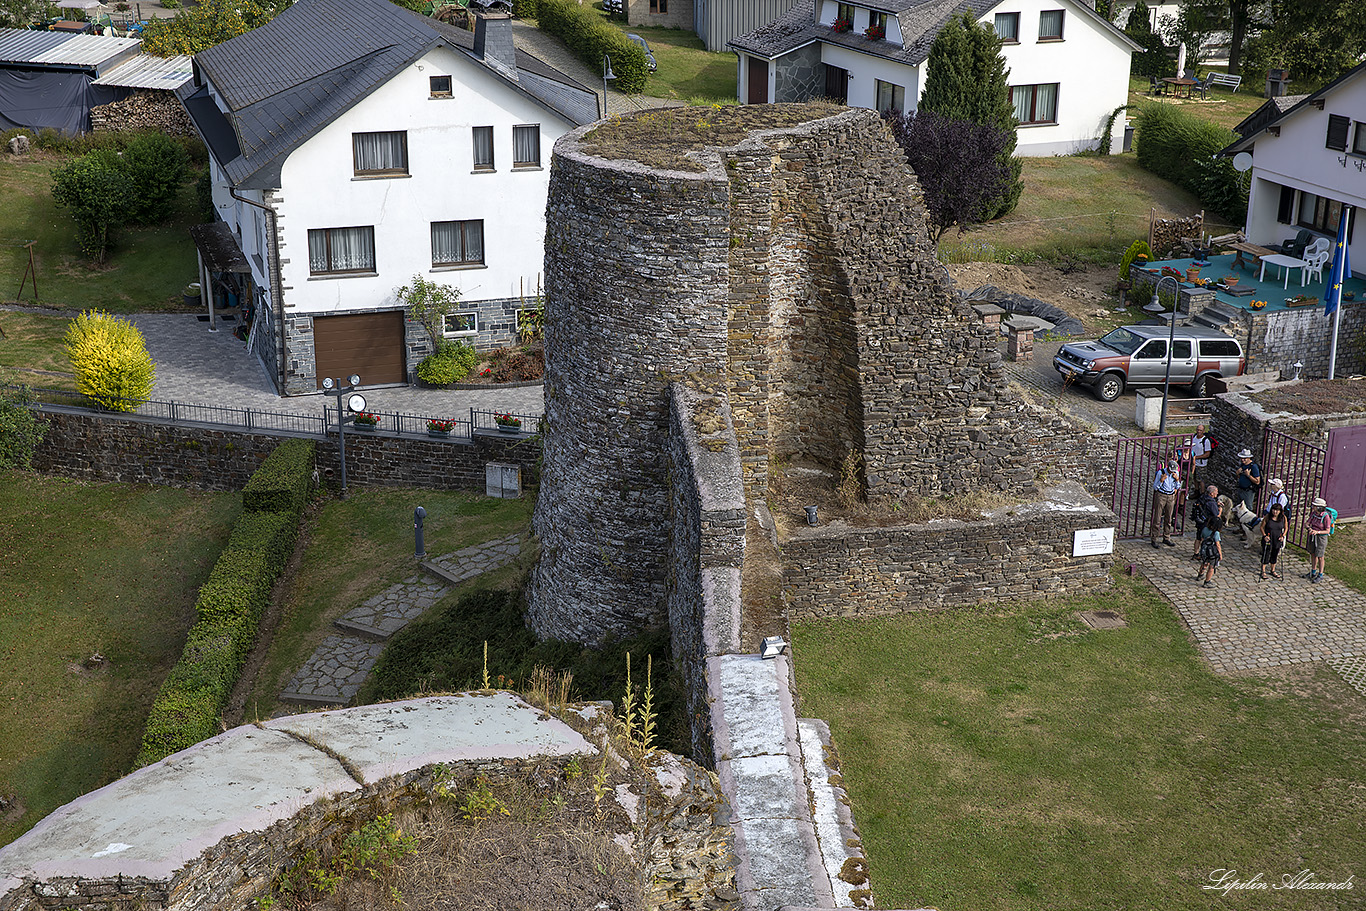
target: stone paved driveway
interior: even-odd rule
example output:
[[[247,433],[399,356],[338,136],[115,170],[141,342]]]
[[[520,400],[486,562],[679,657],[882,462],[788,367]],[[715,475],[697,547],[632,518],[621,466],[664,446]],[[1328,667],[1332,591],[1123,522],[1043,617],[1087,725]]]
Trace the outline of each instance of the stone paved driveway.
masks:
[[[1279,565],[1284,580],[1259,582],[1259,549],[1246,549],[1236,538],[1224,544],[1225,557],[1212,588],[1205,588],[1195,581],[1197,563],[1189,559],[1194,541],[1188,534],[1175,548],[1151,549],[1146,542],[1130,542],[1124,546],[1123,556],[1140,567],[1143,573],[1176,608],[1195,637],[1203,655],[1221,672],[1234,673],[1325,660],[1334,666],[1355,667],[1354,659],[1366,658],[1366,597],[1329,576],[1315,584],[1302,577],[1309,565],[1290,552]]]

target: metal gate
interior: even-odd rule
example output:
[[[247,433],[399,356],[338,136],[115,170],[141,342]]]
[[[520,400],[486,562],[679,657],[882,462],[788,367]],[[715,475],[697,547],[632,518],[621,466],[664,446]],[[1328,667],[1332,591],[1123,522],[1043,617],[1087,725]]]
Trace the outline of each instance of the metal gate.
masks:
[[[1258,504],[1258,514],[1262,512],[1269,494],[1270,480],[1276,478],[1283,479],[1291,510],[1291,519],[1287,535],[1288,541],[1302,548],[1307,546],[1307,522],[1312,500],[1322,494],[1326,451],[1322,448],[1268,428],[1265,433],[1261,461],[1263,483],[1260,489]]]
[[[1189,437],[1183,434],[1121,439],[1117,447],[1110,507],[1117,516],[1117,538],[1138,538],[1148,536],[1151,525],[1154,500],[1153,484],[1157,469],[1169,459],[1177,457],[1181,443]],[[1182,487],[1177,498],[1176,533],[1183,534],[1186,520],[1189,477],[1183,474]]]
[[[1332,429],[1329,434],[1325,476],[1322,496],[1337,510],[1340,518],[1354,518],[1366,515],[1366,425]]]

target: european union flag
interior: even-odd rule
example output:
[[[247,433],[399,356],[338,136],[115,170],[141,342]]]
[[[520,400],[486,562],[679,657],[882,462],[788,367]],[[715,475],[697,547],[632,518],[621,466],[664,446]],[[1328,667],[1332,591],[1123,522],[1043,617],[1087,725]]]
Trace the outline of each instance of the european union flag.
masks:
[[[1325,315],[1330,316],[1337,310],[1341,303],[1343,283],[1351,274],[1347,236],[1347,226],[1352,208],[1344,206],[1340,218],[1333,258],[1328,280],[1328,289],[1325,300]]]

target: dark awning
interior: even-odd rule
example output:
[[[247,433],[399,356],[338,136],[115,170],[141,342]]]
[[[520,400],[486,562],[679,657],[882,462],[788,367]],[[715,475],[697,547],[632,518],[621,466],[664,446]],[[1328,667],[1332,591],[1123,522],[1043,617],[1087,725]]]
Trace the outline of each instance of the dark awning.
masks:
[[[224,165],[240,156],[241,152],[236,134],[228,121],[209,94],[208,87],[204,86],[182,100],[185,107],[191,118],[220,165]]]
[[[223,221],[191,226],[190,235],[203,259],[207,269],[212,272],[239,273],[250,274],[250,267],[237,242],[236,238],[228,226]]]

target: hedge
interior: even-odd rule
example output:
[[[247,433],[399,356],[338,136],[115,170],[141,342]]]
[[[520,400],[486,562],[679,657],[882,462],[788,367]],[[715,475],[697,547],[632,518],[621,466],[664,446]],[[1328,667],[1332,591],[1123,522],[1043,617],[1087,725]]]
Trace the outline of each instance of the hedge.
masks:
[[[310,440],[287,440],[279,445],[250,478],[243,490],[243,506],[246,511],[300,511],[309,493],[313,467],[314,445]]]
[[[312,473],[314,443],[294,439],[280,445],[249,480],[244,491],[244,505],[249,506],[239,518],[225,548],[199,592],[195,607],[197,618],[189,633],[180,659],[168,675],[149,713],[136,766],[146,766],[219,733],[221,716],[256,637],[261,616],[270,602],[271,590],[291,558]],[[278,505],[283,508],[266,510],[262,507]]]
[[[1228,161],[1213,159],[1214,154],[1238,138],[1233,132],[1172,105],[1146,104],[1140,108],[1136,122],[1136,147],[1138,164],[1146,170],[1175,183],[1200,197],[1207,207],[1237,223],[1242,223],[1246,217],[1247,194],[1242,185],[1242,178]]]
[[[610,58],[615,78],[614,88],[625,93],[638,93],[644,90],[648,73],[644,50],[626,38],[625,34],[607,22],[590,6],[581,6],[569,0],[539,0],[538,27],[562,39],[574,54],[597,73],[602,74],[605,55]]]

